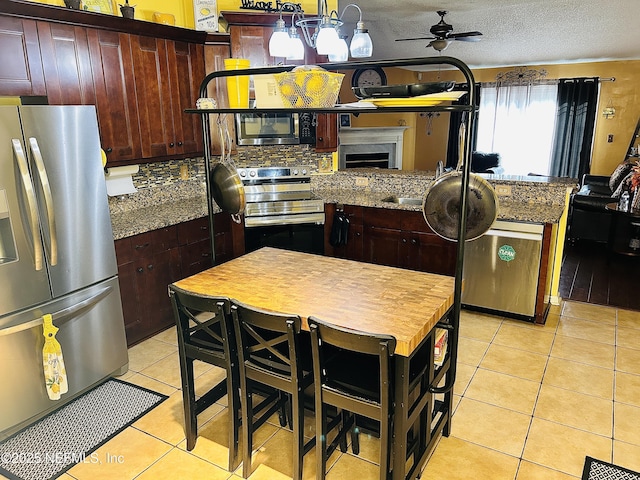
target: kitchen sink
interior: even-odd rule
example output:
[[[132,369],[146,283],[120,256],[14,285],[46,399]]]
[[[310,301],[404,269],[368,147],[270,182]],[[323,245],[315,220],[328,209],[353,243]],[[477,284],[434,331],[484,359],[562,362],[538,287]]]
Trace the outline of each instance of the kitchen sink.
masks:
[[[405,197],[390,196],[382,199],[382,202],[410,205],[422,205],[423,202],[421,198]]]

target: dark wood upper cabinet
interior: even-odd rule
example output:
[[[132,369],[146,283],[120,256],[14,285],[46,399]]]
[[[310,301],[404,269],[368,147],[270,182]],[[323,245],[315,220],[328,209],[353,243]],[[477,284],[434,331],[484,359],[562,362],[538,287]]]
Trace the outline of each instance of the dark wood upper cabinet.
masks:
[[[82,27],[39,21],[37,24],[48,103],[54,105],[71,105],[75,104],[88,105],[96,105],[96,99],[87,34],[87,29]]]
[[[107,152],[108,166],[114,166],[203,155],[201,120],[198,115],[184,113],[185,109],[194,108],[199,95],[199,87],[205,75],[204,43],[229,44],[229,35],[204,32],[76,10],[18,0],[4,0],[0,21],[0,95],[15,96],[47,96],[50,104],[87,104],[96,106],[102,148]]]
[[[132,35],[131,42],[137,101],[141,139],[142,154],[146,157],[157,157],[169,155],[169,143],[173,142],[175,137],[172,108],[171,94],[169,82],[169,70],[165,40],[151,37]]]
[[[96,93],[96,104],[102,148],[106,152],[109,165],[125,164],[142,157],[141,141],[131,46],[129,34],[93,29],[87,29],[93,77]]]
[[[36,22],[32,20],[1,16],[0,21],[0,95],[9,96],[19,96],[42,95],[46,94],[45,84],[41,62]]]
[[[202,128],[199,116],[184,113],[184,109],[195,108],[199,93],[199,88],[205,74],[204,45],[166,40],[169,71],[170,87],[173,111],[173,117],[175,136],[175,154],[202,154],[203,150],[202,141]]]

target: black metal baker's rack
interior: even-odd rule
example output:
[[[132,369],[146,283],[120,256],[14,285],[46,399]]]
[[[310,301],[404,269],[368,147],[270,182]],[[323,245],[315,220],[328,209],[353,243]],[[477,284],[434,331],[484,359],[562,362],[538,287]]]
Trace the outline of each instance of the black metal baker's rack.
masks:
[[[471,157],[471,136],[478,108],[475,88],[476,84],[473,74],[465,63],[453,57],[439,56],[419,58],[375,61],[360,61],[320,64],[318,66],[330,71],[338,71],[353,70],[368,67],[413,67],[429,65],[451,65],[463,74],[465,81],[461,88],[466,89],[466,102],[454,105],[416,106],[406,106],[371,108],[364,108],[341,106],[330,108],[294,108],[242,109],[238,108],[186,109],[185,113],[200,114],[202,119],[207,193],[212,256],[215,260],[214,229],[214,216],[209,175],[211,168],[211,159],[210,114],[234,114],[267,112],[274,113],[308,112],[313,113],[350,113],[354,114],[408,112],[468,112],[466,134],[464,139],[461,169],[462,176],[454,287],[454,299],[451,314],[447,322],[437,325],[449,331],[449,368],[446,383],[442,386],[430,385],[429,390],[434,394],[449,394],[455,384],[461,303],[463,263],[467,220],[467,211]],[[210,82],[221,77],[272,74],[292,71],[297,65],[285,65],[280,66],[253,68],[241,70],[223,70],[210,73],[202,80],[199,94],[201,98],[206,98]]]

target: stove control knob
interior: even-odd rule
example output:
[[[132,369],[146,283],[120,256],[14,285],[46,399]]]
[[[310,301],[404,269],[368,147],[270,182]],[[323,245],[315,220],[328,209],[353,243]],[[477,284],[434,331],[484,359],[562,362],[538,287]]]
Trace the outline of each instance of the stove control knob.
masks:
[[[298,170],[296,169],[293,170],[293,175],[298,175]]]
[[[242,177],[246,177],[246,172],[244,170],[240,170],[239,173],[240,176]]]
[[[251,170],[249,174],[251,177],[255,177],[256,176],[256,172],[253,170],[252,171]]]
[[[302,170],[302,175],[306,175],[307,174],[307,170],[305,169]]]

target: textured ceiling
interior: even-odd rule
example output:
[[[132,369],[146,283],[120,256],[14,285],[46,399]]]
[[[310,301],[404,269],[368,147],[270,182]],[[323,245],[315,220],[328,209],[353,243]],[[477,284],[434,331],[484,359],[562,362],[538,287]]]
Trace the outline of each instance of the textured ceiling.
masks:
[[[450,0],[430,1],[408,0],[358,0],[358,4],[363,10],[363,18],[374,43],[374,60],[421,57],[439,55],[433,48],[425,48],[429,40],[398,42],[394,39],[430,36],[429,28],[439,21],[438,10],[447,10],[446,22],[453,26],[453,33],[479,31],[484,33],[480,42],[453,41],[442,54],[459,58],[472,67],[482,67],[581,62],[627,59],[640,59],[640,0]],[[345,14],[344,33],[351,32],[357,18],[357,9],[349,8]],[[348,4],[349,0],[339,0],[339,12]]]

